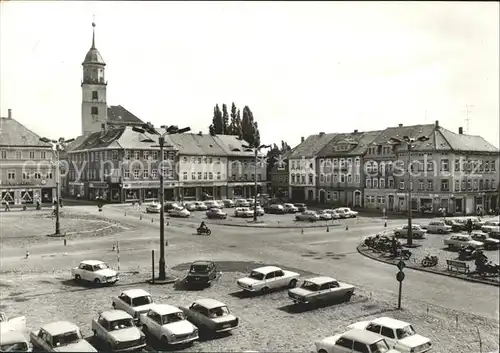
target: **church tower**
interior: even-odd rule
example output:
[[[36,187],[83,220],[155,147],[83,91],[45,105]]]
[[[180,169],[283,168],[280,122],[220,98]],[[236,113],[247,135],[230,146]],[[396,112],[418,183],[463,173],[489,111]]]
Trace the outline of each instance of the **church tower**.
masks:
[[[86,134],[100,131],[103,124],[107,123],[107,100],[106,95],[107,83],[105,80],[105,62],[95,46],[95,22],[92,23],[93,30],[92,45],[85,58],[82,64],[83,68],[83,77],[81,85],[82,89],[82,133]]]

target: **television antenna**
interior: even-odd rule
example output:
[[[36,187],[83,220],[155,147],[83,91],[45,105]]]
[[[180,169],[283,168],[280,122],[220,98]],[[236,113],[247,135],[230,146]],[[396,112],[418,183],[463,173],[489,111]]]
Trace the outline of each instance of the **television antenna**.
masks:
[[[469,114],[471,113],[471,109],[474,108],[474,105],[468,104],[466,106],[466,117],[465,119],[466,131],[469,135],[470,133],[470,121],[471,119]]]

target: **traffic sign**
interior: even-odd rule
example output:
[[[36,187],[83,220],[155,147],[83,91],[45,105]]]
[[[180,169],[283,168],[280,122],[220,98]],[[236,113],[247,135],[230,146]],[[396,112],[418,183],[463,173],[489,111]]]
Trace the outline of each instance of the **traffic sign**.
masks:
[[[405,273],[401,271],[399,271],[396,276],[396,278],[398,282],[402,282],[403,281],[405,277]]]
[[[405,268],[406,265],[404,261],[400,260],[397,264],[398,269],[401,271]]]

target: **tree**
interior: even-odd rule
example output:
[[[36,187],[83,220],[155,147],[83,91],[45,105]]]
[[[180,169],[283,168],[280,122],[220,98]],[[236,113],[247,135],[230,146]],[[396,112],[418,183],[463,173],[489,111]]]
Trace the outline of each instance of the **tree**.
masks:
[[[258,129],[258,124],[254,120],[253,114],[248,106],[245,106],[243,110],[243,115],[241,123],[242,138],[249,143],[250,146],[254,147],[258,147],[260,144],[260,133]]]
[[[237,109],[234,102],[233,101],[231,108],[230,118],[231,118],[227,133],[229,135],[238,135],[237,130]]]
[[[222,107],[222,134],[228,134],[229,120],[229,115],[228,113],[226,104],[223,104]]]
[[[212,123],[209,127],[209,131],[211,135],[222,134],[223,134],[223,116],[217,103],[214,109],[214,114],[213,118]]]
[[[240,111],[238,108],[235,123],[235,129],[233,134],[241,138],[243,137],[242,127],[242,123]]]

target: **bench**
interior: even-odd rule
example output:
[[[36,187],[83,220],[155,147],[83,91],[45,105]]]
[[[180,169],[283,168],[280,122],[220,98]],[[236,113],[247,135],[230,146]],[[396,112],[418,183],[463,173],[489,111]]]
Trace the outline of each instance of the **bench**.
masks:
[[[461,261],[451,260],[446,260],[447,265],[447,269],[448,271],[457,272],[464,272],[462,273],[467,274],[470,272],[469,267],[470,266],[466,263]]]

